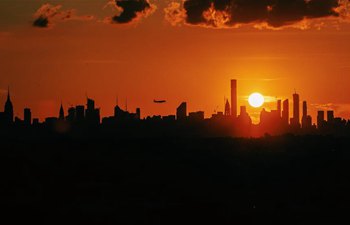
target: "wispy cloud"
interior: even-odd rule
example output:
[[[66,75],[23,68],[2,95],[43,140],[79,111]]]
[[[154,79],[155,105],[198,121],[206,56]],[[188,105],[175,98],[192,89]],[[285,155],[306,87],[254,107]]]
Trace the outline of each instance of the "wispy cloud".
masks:
[[[266,82],[277,81],[282,80],[287,78],[283,77],[276,77],[274,78],[240,78],[241,81],[259,81]]]
[[[313,103],[315,104],[311,104],[311,106],[318,110],[326,111],[331,110],[335,111],[337,117],[348,118],[350,118],[350,103]]]
[[[35,13],[33,17],[34,17],[33,25],[34,27],[45,28],[50,28],[57,22],[67,21],[70,20],[88,21],[94,19],[94,16],[88,15],[77,15],[75,9],[63,10],[61,9],[63,5],[52,5],[47,3],[47,4],[42,5]]]
[[[78,61],[85,64],[118,64],[126,62],[123,60],[106,59],[87,59],[89,60],[84,60]]]
[[[278,101],[276,100],[282,99],[275,96],[271,96],[265,95],[264,96],[265,103],[275,103]],[[248,101],[249,97],[249,95],[244,95],[246,96],[241,96],[239,97],[241,100]]]
[[[332,103],[322,103],[324,104],[318,103],[314,103],[310,105],[316,108],[314,109],[321,110],[325,110],[323,111],[331,110],[335,110],[339,109],[339,105]]]

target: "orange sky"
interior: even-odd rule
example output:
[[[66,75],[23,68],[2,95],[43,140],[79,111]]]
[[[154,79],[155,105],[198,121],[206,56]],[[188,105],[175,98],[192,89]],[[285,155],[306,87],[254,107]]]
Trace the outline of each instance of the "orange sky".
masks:
[[[30,107],[34,117],[44,118],[50,116],[57,116],[61,100],[66,110],[70,105],[85,104],[85,94],[96,100],[96,105],[101,108],[102,116],[112,115],[117,95],[121,106],[128,98],[128,109],[134,111],[136,107],[141,107],[142,116],[157,114],[163,115],[174,114],[178,104],[187,100],[189,111],[205,110],[207,118],[216,110],[223,111],[224,96],[229,97],[230,87],[230,79],[238,79],[239,105],[247,105],[246,96],[257,91],[267,96],[291,99],[295,88],[302,100],[307,100],[314,120],[317,108],[334,108],[337,116],[350,117],[350,97],[348,89],[350,82],[350,25],[344,21],[340,23],[324,19],[325,26],[320,29],[314,27],[304,30],[293,28],[287,28],[279,30],[264,29],[260,30],[249,25],[238,28],[213,29],[201,26],[185,25],[173,26],[164,19],[164,8],[170,1],[153,1],[157,6],[157,11],[133,24],[107,24],[103,22],[104,18],[115,14],[111,7],[103,9],[106,1],[98,0],[89,2],[78,0],[73,3],[69,1],[50,1],[53,5],[62,4],[62,9],[75,8],[80,15],[93,15],[95,19],[87,20],[55,21],[51,29],[32,27],[33,14],[45,1],[3,0],[0,4],[0,11],[5,10],[0,16],[0,107],[5,103],[7,85],[10,85],[16,116],[23,117],[23,107]],[[167,104],[155,105],[152,99],[167,99]],[[255,116],[260,109],[255,110],[249,107],[248,112]],[[269,109],[275,104],[269,103],[264,106]]]

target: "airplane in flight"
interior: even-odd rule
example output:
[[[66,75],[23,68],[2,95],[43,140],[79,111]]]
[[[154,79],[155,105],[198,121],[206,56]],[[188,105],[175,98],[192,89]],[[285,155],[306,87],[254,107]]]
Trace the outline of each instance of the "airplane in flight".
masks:
[[[153,102],[158,104],[165,103],[166,103],[166,100],[153,100]]]

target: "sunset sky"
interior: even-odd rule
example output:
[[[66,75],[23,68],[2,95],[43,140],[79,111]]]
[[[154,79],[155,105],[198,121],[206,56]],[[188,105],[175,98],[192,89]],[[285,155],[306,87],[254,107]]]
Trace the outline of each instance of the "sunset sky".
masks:
[[[291,99],[295,89],[300,95],[301,100],[307,100],[314,123],[316,109],[335,109],[335,115],[350,119],[350,19],[347,1],[327,0],[223,0],[219,1],[205,0],[188,0],[184,1],[162,0],[113,1],[103,0],[0,0],[0,111],[5,101],[7,86],[10,86],[16,116],[23,117],[23,107],[32,108],[33,117],[43,118],[58,115],[61,100],[66,111],[70,105],[85,104],[86,95],[94,99],[103,116],[112,115],[117,96],[122,108],[127,98],[129,111],[134,111],[136,107],[141,107],[142,116],[175,114],[176,107],[183,101],[187,101],[189,111],[204,110],[207,118],[215,111],[223,111],[224,97],[230,94],[230,79],[238,79],[239,105],[247,105],[247,95],[259,91],[271,101],[263,106],[268,110],[275,107],[275,98]],[[248,107],[248,111],[255,119],[262,108],[256,109]],[[154,104],[152,99],[166,99],[167,104]]]

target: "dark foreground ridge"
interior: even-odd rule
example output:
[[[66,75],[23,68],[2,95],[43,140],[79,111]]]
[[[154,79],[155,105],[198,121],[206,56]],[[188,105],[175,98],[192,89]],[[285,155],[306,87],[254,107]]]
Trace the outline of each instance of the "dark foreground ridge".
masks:
[[[0,224],[83,224],[150,224],[154,225],[177,224],[349,224],[350,186],[350,163],[349,139],[329,136],[294,136],[266,137],[258,139],[206,138],[127,138],[123,139],[103,138],[77,138],[47,135],[43,138],[1,137],[0,159],[2,187],[0,203],[3,209]]]

